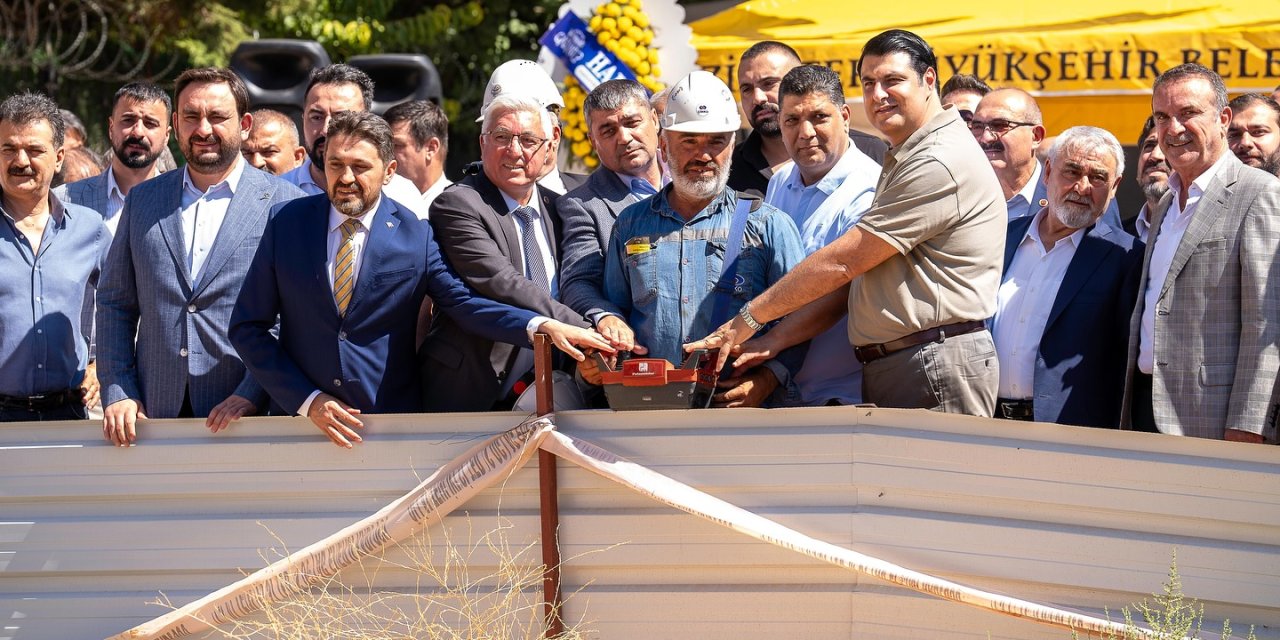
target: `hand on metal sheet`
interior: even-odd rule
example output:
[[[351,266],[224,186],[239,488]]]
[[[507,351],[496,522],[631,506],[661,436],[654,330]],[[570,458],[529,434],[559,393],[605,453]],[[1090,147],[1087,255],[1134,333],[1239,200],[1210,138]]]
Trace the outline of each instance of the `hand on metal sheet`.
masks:
[[[362,437],[354,430],[363,428],[363,424],[356,416],[360,415],[360,410],[351,407],[335,397],[327,394],[321,393],[313,399],[308,410],[308,417],[334,444],[348,449],[353,448],[353,442],[362,442]]]
[[[742,375],[717,382],[717,388],[724,390],[712,396],[712,406],[729,408],[744,407],[760,407],[779,385],[779,381],[770,369],[764,367],[757,367]]]
[[[240,396],[233,394],[213,408],[206,420],[206,425],[212,433],[216,433],[228,427],[230,423],[244,416],[256,413],[257,409],[253,402]]]
[[[96,371],[96,363],[90,363],[87,365],[85,375],[80,386],[83,391],[83,402],[85,406],[91,408],[97,405],[100,400],[100,386]]]
[[[616,349],[602,336],[593,329],[585,329],[569,325],[552,319],[544,322],[538,327],[537,332],[548,335],[555,346],[579,362],[583,361],[585,357],[577,347],[592,348],[608,353],[615,353]]]
[[[1264,443],[1265,439],[1262,435],[1240,430],[1229,428],[1225,430],[1224,439],[1230,441],[1252,443]]]
[[[136,422],[140,419],[147,419],[143,408],[136,400],[126,399],[112,404],[104,409],[103,428],[104,437],[110,442],[118,446],[131,446],[136,443]]]

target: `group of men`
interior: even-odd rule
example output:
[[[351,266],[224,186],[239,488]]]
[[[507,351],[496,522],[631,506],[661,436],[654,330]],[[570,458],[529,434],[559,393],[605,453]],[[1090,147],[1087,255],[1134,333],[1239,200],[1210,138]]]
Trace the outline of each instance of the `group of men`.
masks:
[[[0,372],[0,420],[77,418],[101,397],[104,436],[119,446],[136,442],[139,418],[202,417],[215,433],[254,412],[306,416],[337,445],[359,442],[362,412],[509,410],[532,379],[531,336],[546,332],[569,358],[559,364],[591,404],[602,374],[583,351],[646,355],[679,364],[687,351],[718,348],[717,406],[879,405],[1260,442],[1277,439],[1280,291],[1270,284],[1280,243],[1280,159],[1280,108],[1270,96],[1244,96],[1229,103],[1220,77],[1197,64],[1175,67],[1158,78],[1135,174],[1147,200],[1139,213],[1121,217],[1114,198],[1126,161],[1116,137],[1094,127],[1071,127],[1048,144],[1040,110],[1030,93],[957,76],[940,91],[934,51],[914,33],[890,29],[866,43],[858,67],[866,114],[880,137],[854,130],[840,77],[779,42],[761,42],[744,52],[737,67],[741,102],[721,79],[697,70],[654,97],[633,81],[609,80],[591,91],[582,106],[600,168],[587,177],[558,170],[562,97],[549,76],[529,60],[505,63],[491,77],[481,110],[480,158],[456,184],[444,177],[448,120],[435,104],[415,101],[372,115],[372,80],[353,66],[334,64],[314,72],[303,107],[301,136],[289,116],[250,110],[243,82],[225,68],[184,71],[172,96],[143,82],[120,88],[108,124],[112,161],[103,175],[49,191],[66,128],[54,103],[36,93],[13,96],[0,105],[0,152],[7,247],[0,260],[33,275],[0,288],[6,301],[0,357],[29,364]],[[187,166],[157,176],[156,158],[168,141],[171,124]],[[735,146],[745,113],[752,132]]]

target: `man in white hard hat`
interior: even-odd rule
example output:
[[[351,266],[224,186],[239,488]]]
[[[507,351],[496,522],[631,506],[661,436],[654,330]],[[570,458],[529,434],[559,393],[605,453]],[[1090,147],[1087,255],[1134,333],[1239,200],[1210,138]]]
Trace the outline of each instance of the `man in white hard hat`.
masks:
[[[769,205],[726,188],[735,134],[742,122],[731,91],[721,80],[706,71],[695,71],[675,84],[664,112],[659,144],[670,164],[672,182],[656,195],[627,207],[615,223],[606,257],[604,294],[620,309],[635,332],[635,342],[647,348],[650,356],[678,363],[683,359],[681,344],[704,334],[734,315],[747,301],[782,278],[804,255],[798,232],[791,218]],[[800,368],[804,349],[799,347],[751,370],[736,371],[720,382],[720,391],[712,400],[720,406],[762,406],[776,390],[790,388],[792,373]],[[595,378],[595,367],[579,367],[585,379]]]
[[[895,28],[868,40],[858,66],[868,120],[892,142],[872,206],[850,231],[808,258],[776,286],[753,299],[733,321],[720,327],[706,340],[686,345],[686,349],[720,347],[720,358],[727,360],[732,348],[756,333],[761,325],[816,303],[820,306],[847,304],[850,339],[864,368],[863,399],[881,406],[992,416],[999,380],[996,348],[984,321],[995,312],[1002,265],[1007,213],[1002,190],[983,153],[953,105],[944,107],[937,92],[937,60],[931,47],[916,34]]]
[[[543,150],[545,157],[542,173],[538,180],[540,185],[554,192],[559,196],[584,184],[588,176],[560,171],[557,165],[562,133],[558,114],[565,106],[563,98],[551,77],[538,63],[530,60],[517,59],[505,62],[494,70],[485,89],[482,105],[476,122],[482,122],[490,104],[499,96],[520,96],[532,99],[553,115],[549,121],[550,128],[545,134],[549,141]],[[468,173],[478,172],[479,166],[474,162],[468,169]]]

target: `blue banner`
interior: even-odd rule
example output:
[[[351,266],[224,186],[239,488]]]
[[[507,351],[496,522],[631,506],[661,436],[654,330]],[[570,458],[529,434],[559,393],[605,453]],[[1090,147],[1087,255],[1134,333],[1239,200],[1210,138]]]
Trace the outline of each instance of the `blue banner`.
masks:
[[[588,93],[602,82],[615,79],[637,80],[634,72],[611,52],[600,44],[585,22],[570,10],[547,30],[539,42],[562,60],[571,73]]]

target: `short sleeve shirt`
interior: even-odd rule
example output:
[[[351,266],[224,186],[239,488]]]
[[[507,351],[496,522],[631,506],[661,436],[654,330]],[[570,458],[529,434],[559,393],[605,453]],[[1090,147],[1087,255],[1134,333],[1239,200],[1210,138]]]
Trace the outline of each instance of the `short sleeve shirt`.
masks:
[[[886,242],[899,252],[851,283],[849,302],[849,333],[852,344],[859,346],[889,342],[919,331],[960,322],[987,319],[994,314],[1001,275],[1008,212],[1002,190],[990,164],[955,109],[949,106],[886,155],[872,207],[857,224],[859,229]]]

